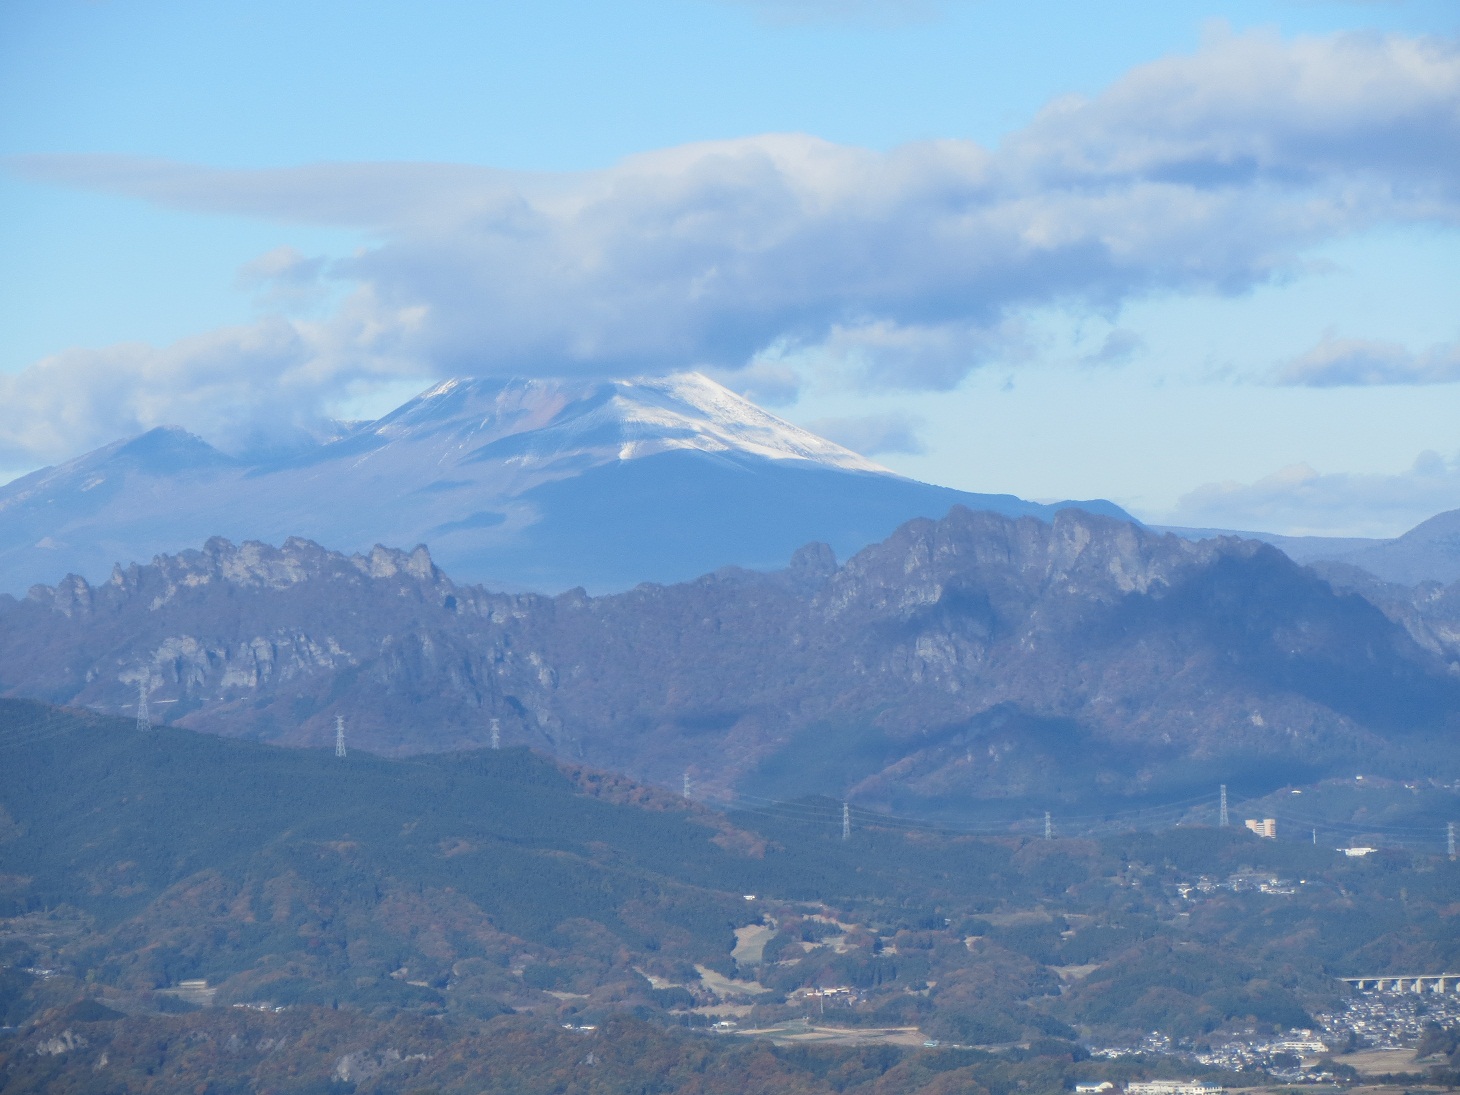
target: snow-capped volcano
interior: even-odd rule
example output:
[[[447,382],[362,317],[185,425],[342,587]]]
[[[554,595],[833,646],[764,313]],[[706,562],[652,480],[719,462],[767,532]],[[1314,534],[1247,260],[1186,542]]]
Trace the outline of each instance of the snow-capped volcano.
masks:
[[[181,429],[161,428],[0,487],[0,591],[16,592],[74,571],[94,582],[122,564],[200,544],[211,536],[276,543],[297,535],[346,552],[424,543],[453,578],[507,588],[557,590],[581,584],[597,591],[686,578],[729,564],[758,568],[781,566],[798,546],[819,539],[845,555],[881,538],[911,516],[940,516],[956,503],[1008,514],[1047,515],[1057,509],[1004,495],[970,494],[908,480],[845,448],[783,421],[701,374],[618,381],[452,379],[437,385],[377,421],[361,424],[337,439],[284,457],[231,458]],[[1108,502],[1079,504],[1119,514]]]
[[[845,448],[773,416],[742,397],[697,372],[664,377],[602,382],[454,379],[439,384],[358,433],[386,443],[432,441],[454,446],[459,455],[493,453],[524,467],[547,469],[561,462],[580,464],[585,457],[601,461],[637,459],[666,452],[738,453],[775,460],[802,460],[845,470],[892,474],[885,468]]]

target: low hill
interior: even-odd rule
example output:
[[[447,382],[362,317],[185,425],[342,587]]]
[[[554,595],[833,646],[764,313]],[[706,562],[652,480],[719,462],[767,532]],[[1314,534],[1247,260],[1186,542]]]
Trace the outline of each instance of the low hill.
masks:
[[[811,799],[727,815],[600,773],[563,767],[520,748],[399,759],[273,747],[13,701],[0,701],[0,1079],[7,1092],[236,1091],[295,1093],[654,1091],[900,1095],[1061,1089],[1088,1078],[1191,1074],[1179,1061],[1089,1061],[1078,1040],[1138,1037],[1157,1026],[1184,1037],[1311,1024],[1312,1009],[1340,1003],[1339,973],[1451,968],[1460,958],[1454,863],[1392,850],[1353,860],[1325,846],[1260,840],[1244,830],[1180,829],[1091,839],[987,837],[901,825],[858,811],[844,836],[839,811]],[[760,1030],[781,1044],[745,1043],[725,1030]],[[824,1044],[796,1045],[818,1023]]]

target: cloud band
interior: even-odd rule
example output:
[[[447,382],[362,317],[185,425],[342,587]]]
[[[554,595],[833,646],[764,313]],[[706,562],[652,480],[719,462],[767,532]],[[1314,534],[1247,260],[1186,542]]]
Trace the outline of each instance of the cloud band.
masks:
[[[1286,41],[1269,34],[1215,36],[1197,53],[1136,68],[1095,99],[1060,99],[994,150],[959,140],[919,143],[880,153],[797,135],[774,135],[668,149],[632,158],[606,171],[554,176],[516,174],[459,165],[401,164],[320,165],[283,170],[223,170],[110,156],[40,156],[13,162],[30,178],[136,197],[177,209],[369,228],[380,242],[324,271],[292,259],[290,269],[350,281],[357,288],[334,315],[313,324],[290,321],[289,354],[254,353],[249,336],[232,339],[246,363],[236,369],[189,343],[147,354],[128,347],[111,351],[114,371],[152,394],[131,415],[140,426],[190,400],[188,382],[224,367],[271,389],[280,376],[317,378],[318,394],[343,378],[395,374],[623,375],[703,367],[738,370],[770,346],[852,348],[864,384],[943,389],[1008,348],[1011,324],[1021,309],[1065,302],[1111,307],[1150,291],[1238,291],[1294,266],[1305,247],[1379,223],[1460,220],[1460,161],[1433,150],[1460,147],[1460,50],[1453,41],[1352,34]],[[0,383],[0,396],[45,404],[45,377],[59,377],[72,359],[64,355]],[[72,444],[116,435],[100,411],[94,423],[68,422]],[[51,442],[11,431],[0,445],[41,454]]]

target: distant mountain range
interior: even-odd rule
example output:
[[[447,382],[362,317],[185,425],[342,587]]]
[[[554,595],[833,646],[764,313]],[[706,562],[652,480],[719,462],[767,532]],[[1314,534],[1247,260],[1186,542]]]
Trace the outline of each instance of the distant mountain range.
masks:
[[[1386,582],[1411,586],[1426,582],[1436,582],[1447,585],[1460,580],[1460,510],[1451,510],[1430,518],[1400,536],[1388,539],[1309,536],[1286,536],[1262,532],[1169,527],[1160,529],[1189,538],[1202,539],[1226,535],[1260,540],[1275,545],[1299,563],[1334,563],[1359,568]]]
[[[484,744],[495,721],[503,739],[671,786],[686,772],[704,789],[779,798],[819,792],[882,808],[968,816],[986,802],[1010,805],[1170,796],[1232,780],[1254,789],[1352,770],[1400,774],[1454,769],[1460,635],[1443,597],[1418,609],[1401,588],[1377,586],[1389,614],[1256,541],[1191,541],[1071,508],[1047,522],[957,508],[941,521],[913,520],[840,566],[826,544],[806,546],[787,569],[769,574],[729,568],[693,581],[607,596],[503,594],[448,579],[425,550],[346,556],[297,539],[278,548],[213,540],[203,549],[124,569],[95,587],[77,578],[0,603],[0,692],[123,713],[150,677],[159,713],[183,726],[285,744],[329,744],[336,714],[345,715],[355,744],[390,755]]]
[[[679,582],[724,565],[778,568],[806,541],[823,541],[844,556],[884,537],[910,517],[940,517],[955,503],[1012,516],[1048,516],[1069,505],[1121,517],[1124,511],[1104,500],[1039,505],[1008,495],[974,494],[909,480],[827,440],[778,419],[700,374],[613,382],[451,379],[376,421],[357,424],[332,441],[285,455],[230,457],[181,429],[161,428],[24,477],[0,488],[0,591],[15,592],[74,573],[96,582],[121,565],[196,546],[213,536],[277,543],[297,535],[346,553],[423,544],[458,579],[504,589],[555,592],[581,585],[595,592],[626,589],[642,581]]]
[[[559,592],[579,585],[595,593],[624,590],[644,581],[677,583],[729,564],[760,570],[780,567],[804,542],[825,542],[842,558],[885,537],[906,519],[942,517],[954,504],[1013,517],[1048,517],[1067,507],[1131,520],[1116,504],[1098,499],[1039,504],[1006,494],[977,494],[915,481],[770,414],[701,374],[614,381],[453,379],[437,385],[377,421],[339,424],[329,437],[277,450],[230,456],[178,427],[157,428],[0,486],[0,592],[18,593],[74,572],[95,583],[120,566],[195,546],[214,536],[278,544],[295,535],[346,553],[423,544],[456,579],[511,591]],[[1256,531],[1157,527],[1191,540],[1233,535],[1272,543],[1298,562],[1346,563],[1393,584],[1460,581],[1460,510],[1440,514],[1394,539],[1291,537]]]

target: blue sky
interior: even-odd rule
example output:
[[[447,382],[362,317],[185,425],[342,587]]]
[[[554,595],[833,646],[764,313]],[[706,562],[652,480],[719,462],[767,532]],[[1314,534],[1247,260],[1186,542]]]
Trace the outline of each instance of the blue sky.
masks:
[[[921,479],[1036,498],[1109,496],[1147,519],[1285,531],[1387,534],[1460,503],[1460,10],[1453,2],[1045,3],[792,0],[533,5],[0,0],[0,403],[0,479],[159,423],[179,423],[225,445],[334,414],[376,414],[440,376],[468,372],[616,375],[699,366],[777,410]]]

